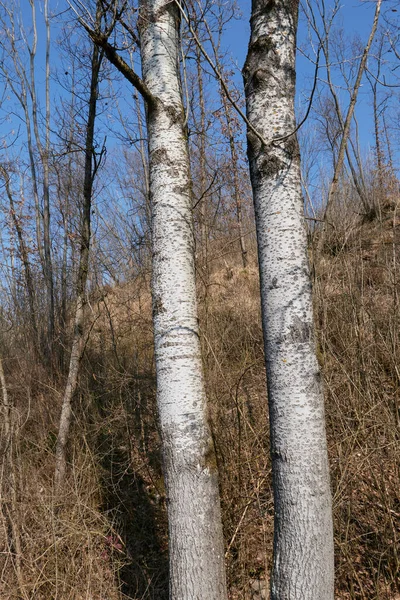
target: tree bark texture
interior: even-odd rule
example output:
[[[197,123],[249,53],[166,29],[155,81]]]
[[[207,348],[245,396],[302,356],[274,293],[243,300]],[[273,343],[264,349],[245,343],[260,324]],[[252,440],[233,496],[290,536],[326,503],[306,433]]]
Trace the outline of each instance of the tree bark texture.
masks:
[[[330,486],[321,377],[315,351],[311,290],[300,178],[300,159],[295,130],[294,100],[295,88],[295,58],[298,0],[253,0],[249,51],[243,71],[248,119],[263,139],[283,139],[264,145],[252,131],[248,130],[248,152],[256,218],[270,422],[275,512],[274,537],[274,556],[271,586],[271,600],[333,600],[333,540]]]
[[[158,409],[163,443],[164,472],[167,496],[169,529],[170,600],[227,600],[224,565],[224,553],[215,452],[206,413],[206,400],[201,357],[197,311],[194,262],[194,235],[192,218],[190,173],[186,130],[179,76],[179,41],[180,20],[177,6],[167,0],[142,0],[140,7],[140,22],[143,79],[154,100],[148,103],[148,121],[150,185],[152,212],[153,273],[152,278]]]

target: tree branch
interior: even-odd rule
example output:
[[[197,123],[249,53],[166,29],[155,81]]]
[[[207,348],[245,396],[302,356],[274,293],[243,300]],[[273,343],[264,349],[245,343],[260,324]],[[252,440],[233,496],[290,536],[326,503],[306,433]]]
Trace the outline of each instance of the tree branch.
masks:
[[[82,17],[74,7],[69,0],[67,0],[68,4],[76,15],[80,23],[92,40],[98,47],[102,48],[106,57],[117,69],[135,88],[142,96],[149,106],[155,107],[157,100],[145,83],[125,61],[118,53],[114,46],[109,43],[107,35],[92,28]]]
[[[149,106],[155,106],[156,102],[156,98],[150,91],[145,83],[125,61],[118,53],[114,47],[109,43],[107,37],[103,34],[92,30],[84,25],[86,30],[95,44],[102,48],[107,58],[118,70],[137,90],[143,97]]]

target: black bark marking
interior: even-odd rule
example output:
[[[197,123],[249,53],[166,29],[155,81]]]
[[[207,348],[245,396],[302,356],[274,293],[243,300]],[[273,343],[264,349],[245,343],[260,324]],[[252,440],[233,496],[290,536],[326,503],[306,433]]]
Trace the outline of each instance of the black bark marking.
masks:
[[[171,165],[172,163],[169,158],[167,152],[165,148],[160,148],[155,150],[154,150],[151,155],[151,159],[153,163],[153,165],[157,165],[162,164]]]
[[[155,297],[153,303],[153,317],[157,317],[156,316],[165,312],[166,312],[161,299],[160,297]]]
[[[312,337],[312,330],[310,324],[306,322],[301,320],[298,316],[295,316],[292,324],[290,327],[290,335],[291,339],[295,342],[304,343],[308,342]]]
[[[271,49],[273,48],[274,44],[272,40],[271,36],[265,35],[260,35],[250,46],[250,51],[253,52],[263,52],[263,51],[267,52]]]
[[[261,177],[273,178],[281,171],[287,168],[287,165],[277,157],[272,154],[263,153],[265,154],[257,161],[257,164]]]
[[[278,283],[278,281],[277,277],[273,277],[272,282],[271,280],[271,285],[269,287],[270,290],[274,289],[278,289],[279,288]]]
[[[294,134],[286,140],[285,146],[285,150],[288,155],[292,160],[295,159],[299,159],[300,155],[299,146],[297,138],[298,137]]]
[[[171,120],[171,124],[182,123],[183,119],[184,121],[184,116],[183,111],[179,108],[175,106],[171,105],[164,105],[164,110]]]
[[[259,91],[263,89],[267,89],[268,85],[269,75],[268,71],[262,68],[255,70],[247,85],[252,84],[253,90]]]
[[[272,449],[271,455],[273,460],[280,460],[284,462],[288,462],[288,458],[287,454],[284,450],[274,449],[273,451]]]

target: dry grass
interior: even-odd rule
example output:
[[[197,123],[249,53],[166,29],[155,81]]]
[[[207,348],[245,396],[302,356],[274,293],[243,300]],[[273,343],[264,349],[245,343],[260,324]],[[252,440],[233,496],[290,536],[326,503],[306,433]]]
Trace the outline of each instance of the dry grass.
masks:
[[[334,494],[337,588],[341,598],[392,599],[399,590],[400,488],[400,444],[399,435],[400,413],[400,353],[398,287],[398,269],[400,232],[397,211],[390,210],[381,220],[362,224],[346,233],[346,242],[332,257],[327,244],[326,253],[316,261],[315,299],[319,330],[320,350],[326,384],[326,404]],[[338,238],[343,237],[345,232],[337,226]]]
[[[96,318],[82,367],[80,390],[74,404],[75,422],[69,452],[69,472],[64,499],[54,502],[52,485],[54,450],[63,381],[50,380],[19,351],[19,340],[10,338],[5,346],[5,373],[13,403],[14,431],[12,453],[15,501],[5,460],[6,448],[2,447],[0,538],[0,597],[5,600],[74,600],[167,599],[167,543],[165,505],[155,398],[150,297],[146,279],[103,293],[91,301]],[[328,438],[333,484],[337,574],[337,599],[397,600],[399,594],[400,480],[400,448],[399,437],[400,355],[398,287],[399,220],[392,207],[380,220],[341,228],[341,218],[327,234],[323,254],[314,260],[314,297],[319,339],[318,353],[325,377]],[[239,267],[239,256],[232,257],[219,251],[222,258],[214,261],[207,277],[200,268],[199,284],[202,342],[212,427],[218,456],[228,572],[231,599],[251,600],[257,581],[267,578],[271,563],[273,515],[263,349],[255,258],[246,271]],[[16,550],[15,535],[19,538],[20,556]]]

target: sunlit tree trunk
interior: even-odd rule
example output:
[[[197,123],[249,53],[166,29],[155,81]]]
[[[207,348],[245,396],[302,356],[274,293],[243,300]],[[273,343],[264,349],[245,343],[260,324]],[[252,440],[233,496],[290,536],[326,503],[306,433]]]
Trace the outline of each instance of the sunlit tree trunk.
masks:
[[[167,497],[169,532],[170,600],[227,600],[224,561],[224,553],[215,451],[207,416],[197,311],[194,258],[194,239],[190,171],[186,128],[179,75],[180,19],[178,6],[168,0],[142,0],[139,7],[140,16],[139,23],[143,81],[108,41],[108,34],[92,28],[81,18],[82,24],[96,43],[103,48],[107,58],[141,94],[146,102],[149,149],[149,186],[152,216],[152,287],[158,408],[163,447],[164,474]]]
[[[333,600],[333,542],[331,500],[324,414],[324,405],[320,374],[315,352],[312,304],[300,177],[300,159],[295,130],[294,102],[295,86],[295,52],[298,11],[298,2],[285,0],[253,0],[249,51],[243,73],[244,77],[248,119],[255,130],[266,142],[262,143],[254,131],[248,131],[248,151],[255,208],[260,272],[271,438],[275,516],[274,520],[274,555],[271,586],[271,600]],[[271,137],[283,139],[271,143]]]
[[[155,100],[148,107],[148,125],[150,168],[150,190],[152,202],[153,285],[153,310],[157,379],[157,397],[163,442],[164,467],[168,504],[170,571],[170,600],[226,600],[223,544],[215,453],[206,414],[206,401],[201,358],[196,299],[194,263],[194,235],[192,222],[190,173],[186,129],[179,79],[179,39],[180,19],[176,5],[165,0],[143,0],[140,19],[142,66],[144,81]]]

